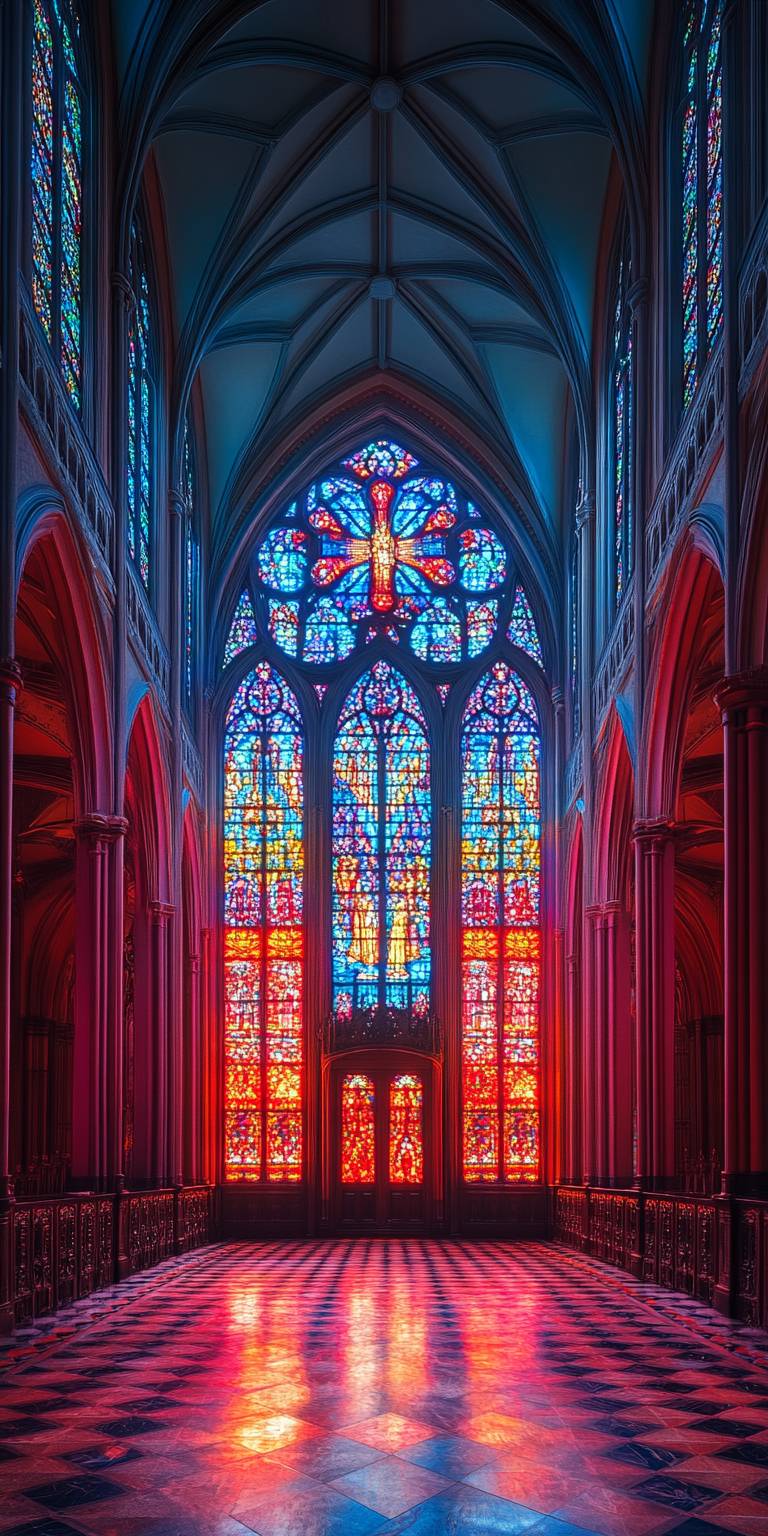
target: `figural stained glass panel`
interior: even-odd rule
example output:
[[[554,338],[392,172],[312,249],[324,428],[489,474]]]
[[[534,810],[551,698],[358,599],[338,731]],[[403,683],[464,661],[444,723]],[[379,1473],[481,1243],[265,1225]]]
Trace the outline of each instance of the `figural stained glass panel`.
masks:
[[[417,1074],[399,1074],[391,1080],[389,1100],[389,1177],[392,1184],[422,1184],[424,1176],[423,1120],[423,1081]]]
[[[357,681],[346,699],[339,718],[333,754],[332,891],[333,1002],[336,1018],[347,1019],[358,1013],[385,1007],[423,1016],[429,1010],[431,814],[430,758],[425,719],[414,691],[401,674],[385,661],[379,661]]]
[[[32,296],[36,313],[58,360],[66,391],[78,410],[82,402],[82,90],[78,66],[79,18],[73,0],[35,0],[33,13],[32,70],[31,181]]]
[[[374,1182],[376,1173],[375,1160],[375,1088],[372,1079],[364,1073],[352,1073],[345,1076],[342,1083],[341,1106],[341,1179],[343,1184],[368,1184]]]
[[[540,804],[540,753],[538,720],[533,699],[520,678],[503,662],[497,662],[475,688],[464,711],[461,744],[462,778],[462,1034],[463,1174],[466,1182],[535,1181],[539,1176]]]
[[[226,722],[224,775],[225,1177],[230,1180],[297,1182],[302,1174],[303,983],[303,730],[298,704],[284,680],[263,661],[239,684],[229,708]]]

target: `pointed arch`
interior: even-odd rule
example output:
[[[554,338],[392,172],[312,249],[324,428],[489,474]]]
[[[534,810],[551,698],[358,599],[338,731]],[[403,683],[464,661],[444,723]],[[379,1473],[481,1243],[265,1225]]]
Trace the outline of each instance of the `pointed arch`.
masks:
[[[281,675],[263,660],[237,686],[226,716],[224,747],[224,983],[225,1133],[224,1177],[229,1181],[294,1184],[302,1180],[304,1164],[303,1064],[304,1060],[304,726],[297,699]]]
[[[462,825],[462,1073],[463,1175],[465,1182],[536,1182],[540,1176],[540,1084],[539,1011],[541,980],[541,808],[540,725],[533,698],[520,677],[504,662],[496,662],[475,687],[464,710],[461,741]]]
[[[355,681],[341,708],[334,738],[332,853],[333,875],[333,992],[335,1017],[341,1021],[382,1009],[424,1017],[430,1009],[430,894],[432,827],[431,761],[426,719],[414,689],[391,663],[380,659]]]

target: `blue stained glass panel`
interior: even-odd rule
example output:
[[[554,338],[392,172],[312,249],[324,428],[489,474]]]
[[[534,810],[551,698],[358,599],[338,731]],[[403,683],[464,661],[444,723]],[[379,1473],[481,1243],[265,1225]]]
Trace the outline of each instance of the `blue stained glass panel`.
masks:
[[[340,713],[334,748],[332,849],[333,859],[332,926],[334,1011],[340,1019],[381,1006],[421,1014],[429,1009],[430,949],[431,784],[426,723],[415,692],[388,662],[380,661],[354,685]]]
[[[540,666],[543,666],[543,656],[537,628],[527,595],[522,586],[518,584],[515,594],[512,613],[508,630],[508,639],[521,649]]]
[[[307,537],[299,528],[276,528],[269,533],[259,547],[258,560],[259,575],[266,584],[288,593],[298,592],[305,585],[308,569],[308,563],[306,551]]]
[[[225,648],[223,666],[225,667],[240,653],[256,643],[258,638],[258,631],[250,593],[247,589],[242,592],[232,620]]]

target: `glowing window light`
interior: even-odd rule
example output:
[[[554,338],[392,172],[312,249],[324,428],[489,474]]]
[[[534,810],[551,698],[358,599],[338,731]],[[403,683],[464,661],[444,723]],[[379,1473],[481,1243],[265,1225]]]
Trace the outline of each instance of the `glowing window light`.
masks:
[[[128,332],[128,381],[127,496],[127,532],[129,555],[136,565],[144,588],[149,589],[151,553],[151,509],[152,487],[150,351],[150,316],[149,285],[140,236],[134,224],[131,241],[131,281],[134,298]]]
[[[528,655],[538,666],[543,666],[543,656],[537,628],[528,598],[522,586],[518,585],[515,592],[511,617],[508,629],[508,639]]]
[[[430,980],[430,913],[431,805],[430,758],[424,715],[413,689],[389,662],[379,661],[358,680],[347,697],[340,714],[334,747],[332,847],[333,871],[332,915],[334,1011],[340,1019],[354,1014],[384,1006],[423,1016],[428,1011]]]
[[[317,479],[265,534],[256,552],[255,573],[267,614],[266,625],[275,643],[287,654],[311,665],[328,665],[345,659],[358,647],[382,638],[396,645],[406,638],[419,659],[438,665],[451,665],[478,655],[490,645],[496,633],[500,596],[511,583],[511,564],[500,537],[480,520],[481,514],[450,481],[437,474],[422,472],[415,454],[383,438],[366,444]]]
[[[535,1182],[539,1176],[540,808],[539,731],[535,705],[522,680],[503,662],[496,663],[472,692],[464,713],[461,746],[462,774],[462,1034],[463,1176],[467,1182]]]
[[[249,591],[244,588],[233,617],[224,651],[223,667],[227,666],[235,657],[256,643],[258,636],[256,620]]]
[[[78,61],[80,24],[73,0],[35,0],[33,15],[32,58],[31,169],[31,237],[32,299],[38,318],[58,360],[64,386],[75,408],[82,406],[82,90]]]
[[[682,333],[683,402],[686,407],[694,397],[704,363],[719,334],[723,311],[722,271],[723,251],[722,200],[723,186],[722,157],[723,108],[722,103],[722,58],[721,35],[722,0],[688,0],[683,31],[683,67],[684,85],[681,138],[682,182]]]
[[[400,1074],[390,1081],[389,1126],[389,1177],[392,1184],[422,1184],[424,1175],[423,1120],[423,1087],[421,1078],[414,1074]]]
[[[266,662],[259,663],[237,688],[227,714],[224,757],[225,1177],[229,1180],[296,1182],[302,1177],[303,999],[303,735],[299,708],[289,687]]]
[[[341,1106],[341,1179],[343,1184],[370,1184],[375,1181],[376,1171],[375,1144],[375,1088],[372,1079],[364,1073],[354,1073],[345,1075],[342,1085]]]

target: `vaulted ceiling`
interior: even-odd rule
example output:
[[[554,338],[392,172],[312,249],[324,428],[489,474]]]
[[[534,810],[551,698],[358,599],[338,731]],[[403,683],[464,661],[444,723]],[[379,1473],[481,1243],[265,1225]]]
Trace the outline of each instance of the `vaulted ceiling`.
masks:
[[[229,544],[240,539],[268,452],[303,424],[321,419],[349,389],[401,388],[426,404],[432,400],[493,455],[536,529],[545,564],[558,568],[567,420],[586,438],[593,397],[590,376],[597,254],[612,152],[616,157],[634,217],[644,139],[643,94],[652,10],[650,0],[328,0],[227,0],[113,0],[114,42],[120,81],[125,207],[130,211],[148,160],[154,158],[164,209],[177,341],[174,375],[176,408],[199,375],[206,439],[213,561],[225,566]]]

